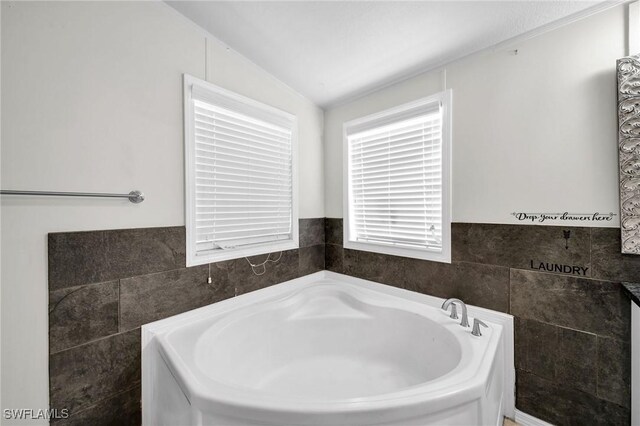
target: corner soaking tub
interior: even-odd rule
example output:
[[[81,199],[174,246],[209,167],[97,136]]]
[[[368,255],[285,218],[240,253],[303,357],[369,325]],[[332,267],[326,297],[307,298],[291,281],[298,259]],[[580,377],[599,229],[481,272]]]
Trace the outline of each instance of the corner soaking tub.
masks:
[[[513,363],[511,318],[507,315],[470,306],[470,315],[482,318],[488,325],[481,337],[471,336],[471,329],[462,327],[439,308],[443,300],[371,282],[324,271],[146,325],[143,329],[143,425],[158,425],[497,425],[501,424],[503,415],[513,412]]]

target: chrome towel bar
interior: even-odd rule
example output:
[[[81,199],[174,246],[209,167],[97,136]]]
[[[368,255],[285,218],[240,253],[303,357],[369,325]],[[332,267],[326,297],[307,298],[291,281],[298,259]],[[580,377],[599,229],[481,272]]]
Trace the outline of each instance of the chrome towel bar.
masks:
[[[0,195],[20,195],[43,196],[85,197],[117,198],[127,198],[131,203],[138,204],[145,200],[145,197],[143,193],[137,190],[132,191],[127,194],[103,193],[68,192],[38,191],[7,190],[0,190]]]

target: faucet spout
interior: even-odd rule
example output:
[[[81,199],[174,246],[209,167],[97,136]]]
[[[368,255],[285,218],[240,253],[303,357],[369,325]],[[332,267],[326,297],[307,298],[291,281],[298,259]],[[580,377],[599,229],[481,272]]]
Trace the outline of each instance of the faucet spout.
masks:
[[[459,317],[457,313],[457,311],[456,304],[453,302],[446,303],[449,301],[445,301],[442,306],[442,309],[446,311],[448,310],[449,306],[451,307],[451,311],[450,318],[454,319],[458,319]]]
[[[451,318],[457,319],[456,305],[460,305],[462,312],[462,317],[460,325],[463,327],[469,327],[469,324],[466,306],[462,300],[455,298],[449,298],[443,303],[442,308],[443,310],[447,311],[450,305],[452,307],[452,311]]]

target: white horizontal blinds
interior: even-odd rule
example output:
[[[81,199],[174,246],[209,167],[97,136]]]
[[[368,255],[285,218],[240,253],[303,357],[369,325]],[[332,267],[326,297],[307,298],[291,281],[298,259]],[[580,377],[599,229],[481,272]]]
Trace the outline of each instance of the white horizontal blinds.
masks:
[[[289,119],[239,103],[235,100],[193,87],[195,152],[195,241],[197,254],[209,253],[213,250],[233,249],[258,244],[292,239],[292,144],[293,122]]]
[[[357,133],[347,131],[350,161],[351,219],[350,227],[353,241],[442,251],[442,115],[438,104],[396,117],[396,121],[385,118],[382,126],[379,121],[368,126],[360,125]]]

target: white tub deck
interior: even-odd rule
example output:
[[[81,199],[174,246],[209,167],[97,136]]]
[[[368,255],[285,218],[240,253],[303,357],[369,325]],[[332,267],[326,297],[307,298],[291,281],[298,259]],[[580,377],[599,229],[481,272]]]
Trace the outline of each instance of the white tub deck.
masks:
[[[469,317],[477,317],[490,324],[481,337],[471,336],[471,328],[464,328],[440,309],[441,299],[322,270],[318,273],[273,286],[143,326],[143,424],[148,425],[429,425],[501,424],[503,416],[514,417],[513,317],[469,305]]]

